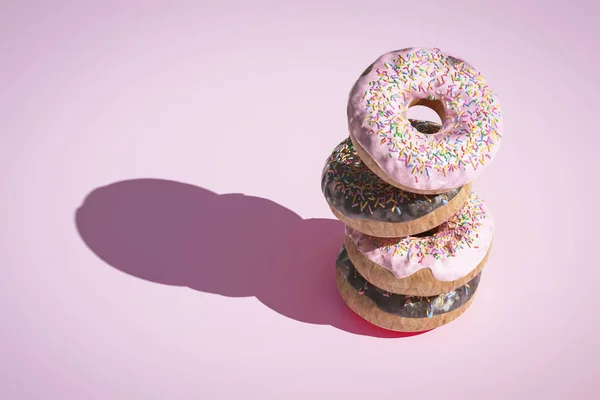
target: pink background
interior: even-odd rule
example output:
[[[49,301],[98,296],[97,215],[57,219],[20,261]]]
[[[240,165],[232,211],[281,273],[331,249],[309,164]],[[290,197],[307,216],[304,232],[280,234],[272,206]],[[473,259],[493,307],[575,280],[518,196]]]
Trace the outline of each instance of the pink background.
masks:
[[[5,1],[0,6],[1,214],[0,399],[291,399],[322,398],[365,399],[372,395],[408,399],[597,399],[600,351],[597,320],[599,267],[595,257],[597,216],[595,187],[598,149],[597,114],[592,108],[598,94],[598,8],[593,1],[539,2],[434,1],[288,2],[219,2]],[[331,149],[347,135],[345,108],[349,88],[364,68],[385,51],[416,45],[439,47],[469,61],[482,71],[502,99],[506,134],[497,159],[474,184],[497,219],[495,246],[473,307],[454,323],[422,335],[404,337],[374,328],[353,315],[338,298],[333,279],[333,261],[342,239],[342,225],[334,220],[320,192],[320,171]]]

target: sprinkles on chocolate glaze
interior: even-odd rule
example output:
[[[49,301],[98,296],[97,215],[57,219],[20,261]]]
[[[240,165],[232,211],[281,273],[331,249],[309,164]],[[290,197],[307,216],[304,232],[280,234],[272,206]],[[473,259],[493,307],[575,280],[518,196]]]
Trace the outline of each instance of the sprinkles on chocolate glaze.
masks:
[[[426,195],[403,191],[383,181],[368,168],[361,160],[351,140],[348,138],[336,147],[326,162],[322,177],[322,189],[328,201],[341,211],[352,211],[352,214],[374,215],[378,210],[391,212],[386,215],[380,215],[376,218],[391,222],[403,222],[420,217],[440,206],[446,205],[460,190],[459,188],[437,195]],[[412,125],[422,133],[433,133],[439,130],[440,125],[430,121],[410,120]],[[407,212],[412,215],[402,214]]]
[[[449,172],[470,167],[475,170],[483,166],[501,137],[499,130],[501,112],[496,95],[491,91],[480,73],[463,61],[446,55],[438,49],[417,49],[406,53],[404,59],[401,54],[391,62],[386,62],[383,68],[376,68],[377,79],[369,82],[369,87],[364,93],[363,98],[368,106],[363,127],[371,126],[370,133],[379,136],[382,145],[387,145],[390,158],[395,158],[404,163],[417,182],[421,175],[429,179],[430,172],[434,170],[445,175]],[[430,101],[441,101],[446,112],[441,133],[451,130],[459,135],[434,134],[426,138],[405,122],[404,116],[410,106],[406,89],[411,89]]]
[[[399,239],[390,239],[373,237],[364,235],[357,244],[360,248],[361,244],[368,240],[374,246],[394,256],[406,257],[410,261],[416,257],[421,263],[426,256],[432,256],[437,259],[444,257],[453,257],[459,249],[466,247],[475,247],[474,242],[479,235],[478,230],[486,216],[482,200],[476,193],[472,191],[465,206],[449,220],[438,227],[437,231],[430,236],[421,237],[411,236]]]

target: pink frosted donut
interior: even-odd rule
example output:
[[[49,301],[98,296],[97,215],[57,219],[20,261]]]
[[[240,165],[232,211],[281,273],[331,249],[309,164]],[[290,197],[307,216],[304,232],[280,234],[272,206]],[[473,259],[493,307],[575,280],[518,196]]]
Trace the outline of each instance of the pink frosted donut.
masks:
[[[493,241],[494,224],[489,210],[481,199],[476,193],[472,192],[467,202],[460,211],[445,223],[439,226],[434,234],[426,236],[411,236],[394,239],[388,239],[369,236],[361,233],[347,226],[345,234],[352,240],[361,254],[369,260],[393,273],[397,279],[405,278],[425,268],[430,269],[434,278],[439,281],[446,282],[457,280],[466,276],[484,260]]]
[[[376,174],[389,183],[402,189],[418,193],[442,193],[469,183],[479,175],[495,156],[501,139],[501,111],[496,94],[489,88],[483,76],[470,64],[447,54],[438,49],[418,48],[410,48],[387,53],[381,56],[365,71],[352,88],[347,108],[350,136],[362,159]],[[410,124],[407,111],[412,105],[423,105],[435,109],[442,121],[442,128],[436,133],[428,135],[420,132]]]

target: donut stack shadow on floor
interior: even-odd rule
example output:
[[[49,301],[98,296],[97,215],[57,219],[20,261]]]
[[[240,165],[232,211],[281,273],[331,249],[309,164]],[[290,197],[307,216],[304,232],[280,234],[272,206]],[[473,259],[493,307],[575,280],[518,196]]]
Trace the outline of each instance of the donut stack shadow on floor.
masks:
[[[345,224],[345,237],[336,261],[337,286],[344,301],[357,315],[382,328],[404,332],[420,332],[436,328],[457,318],[469,307],[475,296],[483,269],[491,251],[494,227],[490,212],[480,197],[472,189],[472,182],[494,158],[500,141],[500,108],[496,97],[478,72],[470,65],[437,49],[409,48],[385,54],[366,70],[354,86],[349,98],[348,111],[350,135],[335,148],[327,160],[322,174],[321,189],[334,215]],[[408,118],[407,109],[414,104],[425,104],[440,114],[442,125]]]

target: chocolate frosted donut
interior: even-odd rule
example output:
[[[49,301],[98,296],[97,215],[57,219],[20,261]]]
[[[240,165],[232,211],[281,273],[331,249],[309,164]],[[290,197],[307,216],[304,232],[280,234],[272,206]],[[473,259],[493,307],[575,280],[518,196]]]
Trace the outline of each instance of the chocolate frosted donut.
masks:
[[[423,297],[394,294],[378,288],[366,281],[354,267],[348,256],[346,250],[343,245],[336,260],[336,273],[338,288],[346,304],[356,313],[365,319],[374,324],[387,329],[406,332],[424,331],[438,327],[452,321],[468,308],[479,284],[481,274],[476,275],[473,279],[463,286],[453,291],[435,296]]]
[[[322,173],[322,191],[334,215],[344,223],[359,231],[369,235],[381,237],[399,237],[418,234],[427,231],[444,222],[459,210],[466,201],[471,188],[469,184],[442,194],[426,195],[407,192],[388,184],[372,172],[361,160],[351,140],[347,138],[336,147],[328,159]],[[410,120],[414,127],[424,133],[433,133],[441,126],[429,121]]]
[[[391,293],[377,287],[368,282],[357,270],[352,263],[344,246],[342,246],[335,264],[342,272],[347,282],[360,294],[369,298],[383,311],[399,317],[410,318],[428,318],[455,310],[465,304],[473,294],[477,288],[480,280],[481,273],[478,274],[466,284],[450,292],[434,296],[410,296]]]

